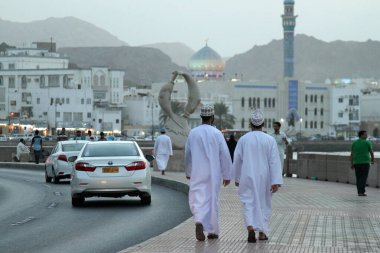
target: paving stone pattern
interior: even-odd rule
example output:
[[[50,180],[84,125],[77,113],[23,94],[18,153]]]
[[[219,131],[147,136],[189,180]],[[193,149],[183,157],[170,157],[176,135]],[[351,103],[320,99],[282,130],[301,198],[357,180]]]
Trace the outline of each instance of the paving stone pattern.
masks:
[[[287,253],[327,253],[380,252],[380,190],[375,188],[367,188],[368,197],[358,197],[356,191],[356,186],[347,184],[317,181],[292,178],[285,178],[284,184],[273,198],[273,213],[270,225],[269,241],[259,241],[255,244],[247,243],[247,232],[243,223],[242,206],[237,195],[237,188],[232,184],[222,189],[220,199],[221,206],[219,216],[221,231],[220,238],[216,240],[207,240],[199,243],[195,238],[195,226],[192,219],[188,220],[171,230],[140,244],[122,251],[124,253],[194,252],[198,253],[231,252],[238,253],[242,252]],[[183,173],[168,173],[165,177],[153,172],[154,176],[183,182],[187,182]]]

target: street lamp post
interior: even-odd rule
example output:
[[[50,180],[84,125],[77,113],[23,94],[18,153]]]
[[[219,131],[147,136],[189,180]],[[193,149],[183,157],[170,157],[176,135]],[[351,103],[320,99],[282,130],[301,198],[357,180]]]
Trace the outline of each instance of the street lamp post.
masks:
[[[299,126],[300,137],[301,139],[302,135],[301,129],[303,120],[301,117],[299,120]]]

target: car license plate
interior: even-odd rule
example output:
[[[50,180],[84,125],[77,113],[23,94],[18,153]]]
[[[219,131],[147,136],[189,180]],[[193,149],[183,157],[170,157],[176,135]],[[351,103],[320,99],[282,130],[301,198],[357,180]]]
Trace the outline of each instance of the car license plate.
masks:
[[[103,173],[117,173],[119,172],[119,168],[117,167],[103,167],[102,170]]]

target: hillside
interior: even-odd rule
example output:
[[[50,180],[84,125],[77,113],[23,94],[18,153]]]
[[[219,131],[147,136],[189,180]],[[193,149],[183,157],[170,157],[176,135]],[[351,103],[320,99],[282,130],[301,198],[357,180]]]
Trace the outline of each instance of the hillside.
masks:
[[[6,42],[7,44],[19,46],[28,46],[32,42],[41,41],[46,42],[53,38],[53,41],[57,43],[57,47],[65,47],[69,46],[74,47],[79,46],[83,47],[90,46],[122,46],[127,44],[105,30],[82,20],[72,17],[65,17],[63,18],[49,18],[45,20],[42,20],[25,23],[7,21],[0,19],[0,35],[1,41]]]
[[[295,38],[295,76],[300,79],[305,80],[322,81],[328,78],[380,78],[380,70],[378,67],[380,64],[380,42],[376,41],[357,42],[345,41],[336,41],[328,43],[305,35],[297,35]],[[235,73],[242,74],[245,80],[249,80],[272,81],[281,80],[283,73],[283,40],[274,40],[268,44],[261,46],[254,46],[251,50],[233,57],[226,62],[226,67],[225,71],[227,76],[234,76]]]
[[[187,67],[188,64],[190,59],[194,53],[194,50],[182,43],[154,43],[156,44],[142,45],[142,47],[146,47],[155,48],[160,50],[166,54],[171,58],[173,62],[181,66]]]
[[[154,82],[161,82],[170,80],[171,74],[174,70],[184,71],[185,69],[173,63],[169,57],[158,49],[138,47],[132,47],[124,46],[122,47],[98,47],[76,48],[60,48],[58,52],[67,54],[70,58],[70,62],[74,63],[81,68],[87,68],[93,66],[105,66],[111,68],[124,70],[126,74],[125,79],[133,83],[141,85],[150,84]]]

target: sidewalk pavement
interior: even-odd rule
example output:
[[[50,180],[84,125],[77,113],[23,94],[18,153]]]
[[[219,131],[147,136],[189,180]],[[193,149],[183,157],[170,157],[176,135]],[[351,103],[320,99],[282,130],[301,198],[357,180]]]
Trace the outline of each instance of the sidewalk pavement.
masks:
[[[321,252],[326,253],[338,252],[343,253],[354,253],[380,252],[380,190],[375,188],[367,188],[368,197],[358,197],[356,191],[356,186],[340,183],[317,181],[293,178],[285,178],[284,184],[273,197],[273,212],[270,224],[269,240],[255,243],[247,243],[247,232],[243,222],[242,206],[237,194],[237,189],[232,181],[228,187],[222,187],[220,198],[219,220],[221,231],[219,239],[199,242],[195,239],[195,226],[192,218],[172,229],[158,236],[120,252],[121,253],[131,253],[194,252],[199,253],[236,252],[295,253]],[[184,173],[167,172],[165,176],[161,176],[158,172],[153,172],[154,177],[167,179],[187,183]]]

